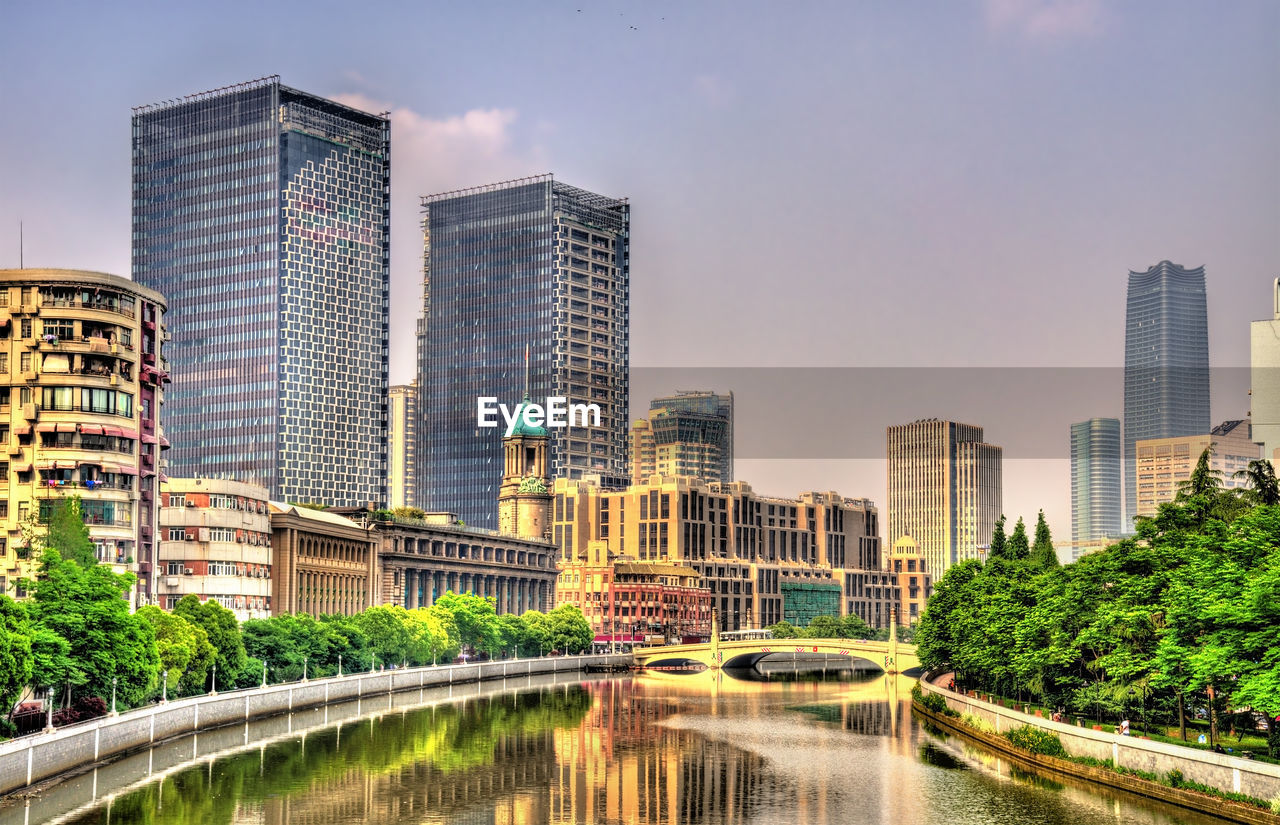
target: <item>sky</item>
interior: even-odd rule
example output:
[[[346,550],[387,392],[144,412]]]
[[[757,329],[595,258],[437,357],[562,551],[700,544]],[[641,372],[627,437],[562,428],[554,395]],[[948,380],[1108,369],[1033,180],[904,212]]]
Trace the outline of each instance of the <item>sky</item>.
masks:
[[[1280,267],[1280,2],[1112,2],[1108,0],[957,0],[953,2],[528,2],[282,3],[11,3],[0,31],[0,266],[18,265],[18,223],[25,225],[24,263],[129,273],[129,108],[277,73],[287,85],[392,116],[392,382],[410,381],[421,284],[420,195],[543,173],[632,203],[632,363],[640,392],[696,388],[664,381],[752,378],[739,403],[739,433],[752,424],[751,396],[784,396],[800,421],[819,420],[830,448],[739,455],[739,476],[768,494],[827,488],[884,502],[884,462],[842,441],[850,431],[881,445],[885,425],[926,417],[966,417],[999,444],[1031,416],[1043,417],[1045,444],[1006,457],[1004,501],[1011,518],[1044,508],[1058,540],[1069,536],[1068,424],[1093,415],[1119,416],[1126,274],[1166,260],[1207,269],[1214,421],[1246,415],[1249,321],[1270,316],[1272,282]],[[1016,393],[994,380],[985,408],[924,387],[908,409],[869,413],[858,400],[866,369],[956,369],[962,377],[1021,367]],[[786,394],[789,374],[815,368],[846,392]]]

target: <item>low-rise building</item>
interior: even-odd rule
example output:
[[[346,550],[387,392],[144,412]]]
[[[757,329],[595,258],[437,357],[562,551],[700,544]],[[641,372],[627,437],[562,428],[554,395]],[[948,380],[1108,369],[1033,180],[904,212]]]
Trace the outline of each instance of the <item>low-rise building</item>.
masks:
[[[711,629],[712,592],[702,582],[699,574],[688,566],[659,562],[640,562],[628,557],[610,556],[606,541],[593,541],[579,558],[562,564],[556,588],[556,603],[578,606],[591,625],[598,644],[640,645],[655,636],[667,641],[708,637]]]
[[[354,615],[377,603],[378,539],[369,525],[362,525],[339,514],[291,504],[271,502],[269,506],[272,536],[272,615],[303,612],[316,616],[327,614]]]
[[[224,479],[174,478],[161,484],[158,588],[160,606],[170,610],[184,596],[194,594],[202,601],[213,599],[234,613],[239,621],[272,616],[272,563],[271,520],[266,487]]]
[[[1220,474],[1219,480],[1225,489],[1234,489],[1246,486],[1247,480],[1235,476],[1236,472],[1245,469],[1249,463],[1262,457],[1262,447],[1251,440],[1247,420],[1230,420],[1214,428],[1208,434],[1156,439],[1141,439],[1136,442],[1137,516],[1154,516],[1161,504],[1174,501],[1181,483],[1189,479],[1202,453],[1212,445],[1211,468]]]
[[[914,539],[908,536],[904,536],[895,541],[887,562],[889,571],[893,573],[900,595],[897,609],[898,623],[905,626],[915,625],[923,614],[927,600],[932,596],[932,575],[927,571],[925,561]]]
[[[835,615],[857,615],[873,627],[886,627],[899,597],[892,575],[882,569],[877,509],[868,499],[849,499],[832,492],[808,492],[793,500],[757,495],[746,482],[710,483],[687,477],[655,476],[647,482],[618,490],[604,489],[592,480],[555,480],[551,533],[562,565],[575,564],[594,541],[604,542],[611,555],[641,562],[674,564],[691,568],[713,595],[712,607],[723,630],[764,627],[784,620],[788,597],[797,611],[800,604],[825,599],[821,609],[831,609]]]

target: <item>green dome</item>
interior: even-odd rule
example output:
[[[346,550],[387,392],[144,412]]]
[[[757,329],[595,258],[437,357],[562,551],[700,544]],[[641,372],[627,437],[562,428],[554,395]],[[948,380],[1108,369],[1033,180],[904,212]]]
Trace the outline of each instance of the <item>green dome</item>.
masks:
[[[520,414],[512,430],[511,437],[548,437],[548,432],[543,426],[534,426],[527,424],[523,415],[523,411],[531,402],[527,392],[518,408]]]

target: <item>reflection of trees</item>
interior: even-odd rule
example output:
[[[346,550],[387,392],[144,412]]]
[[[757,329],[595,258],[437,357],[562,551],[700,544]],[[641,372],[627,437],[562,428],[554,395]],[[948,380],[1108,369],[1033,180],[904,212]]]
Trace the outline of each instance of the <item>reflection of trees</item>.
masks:
[[[406,786],[431,805],[491,800],[496,789],[536,785],[545,790],[552,756],[551,730],[580,725],[591,705],[591,695],[576,685],[516,695],[486,697],[346,724],[190,768],[115,799],[110,806],[87,813],[75,822],[128,822],[149,825],[243,821],[245,812],[263,811],[268,822],[327,822],[342,818],[383,822],[389,810],[375,810],[398,800],[385,786]]]

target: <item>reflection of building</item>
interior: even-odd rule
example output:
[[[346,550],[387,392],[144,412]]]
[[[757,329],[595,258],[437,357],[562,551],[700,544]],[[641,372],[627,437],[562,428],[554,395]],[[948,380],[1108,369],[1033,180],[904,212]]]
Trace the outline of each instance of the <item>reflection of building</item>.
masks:
[[[914,538],[931,574],[941,576],[955,563],[982,557],[982,548],[988,545],[1002,508],[1002,448],[983,442],[983,428],[935,418],[887,427],[887,539],[892,542],[905,535]]]
[[[839,594],[838,615],[854,614],[875,627],[885,626],[898,597],[887,574],[882,571],[876,507],[868,500],[845,498],[835,493],[804,493],[797,500],[758,496],[747,483],[708,484],[682,477],[656,477],[649,482],[622,490],[606,490],[592,482],[557,479],[554,488],[553,539],[563,562],[572,562],[587,552],[591,542],[604,542],[611,557],[621,560],[677,564],[691,567],[711,590],[722,630],[771,625],[783,619],[785,591],[796,585],[837,586]]]
[[[513,407],[525,388],[533,398],[564,397],[571,403],[599,405],[599,424],[552,429],[548,464],[554,477],[578,478],[589,472],[616,484],[625,479],[629,406],[629,203],[571,187],[547,175],[424,198],[424,313],[418,328],[418,383],[421,395],[417,482],[419,508],[458,511],[467,522],[491,529],[498,526],[494,503],[502,475],[492,461],[498,430],[477,430],[477,397],[492,397]],[[532,386],[524,388],[518,364],[527,347],[531,347]]]
[[[733,394],[721,395],[704,391],[685,391],[669,397],[655,399],[650,403],[649,418],[634,422],[630,433],[631,483],[642,483],[654,475],[674,475],[696,477],[709,482],[728,482],[733,480]]]
[[[1249,438],[1247,421],[1238,420],[1224,422],[1208,434],[1159,439],[1139,440],[1136,445],[1137,516],[1154,516],[1160,505],[1174,500],[1181,482],[1188,480],[1202,453],[1212,445],[1211,468],[1219,472],[1222,486],[1228,489],[1244,487],[1248,481],[1234,476],[1237,471],[1245,469],[1250,461],[1260,458],[1262,448]]]
[[[1273,319],[1251,322],[1251,423],[1253,440],[1263,444],[1263,457],[1280,467],[1280,279],[1276,279],[1273,285],[1274,289]]]
[[[408,385],[398,385],[390,388],[388,394],[388,488],[387,507],[394,508],[413,505],[416,498],[415,471],[415,455],[417,435],[417,383]]]
[[[561,564],[556,591],[556,603],[579,606],[590,623],[598,642],[642,643],[650,633],[668,638],[705,637],[710,634],[712,594],[692,568],[671,563],[622,561],[609,556],[606,541],[593,541],[579,558]]]
[[[169,446],[159,427],[162,387],[169,377],[161,348],[165,337],[164,296],[121,277],[94,272],[48,269],[0,270],[0,442],[8,448],[0,464],[0,485],[6,489],[0,505],[0,590],[19,577],[32,575],[34,561],[23,530],[31,517],[46,523],[56,502],[76,495],[99,559],[137,571],[140,602],[155,597],[154,547],[162,448]]]
[[[898,623],[902,625],[916,625],[932,592],[932,577],[926,568],[926,563],[915,542],[910,536],[904,536],[895,541],[888,559],[888,568],[894,575],[900,595],[897,607]]]
[[[1072,544],[1081,546],[1120,536],[1122,529],[1122,446],[1120,420],[1112,418],[1094,418],[1071,425],[1070,436],[1072,528]]]
[[[203,601],[213,599],[234,612],[238,621],[271,616],[271,521],[265,487],[227,480],[205,479],[169,479],[161,488],[158,584],[160,605],[170,610],[184,595],[195,594]]]
[[[133,110],[133,278],[166,294],[172,306],[174,388],[166,399],[165,424],[174,443],[173,467],[182,476],[233,477],[268,487],[274,499],[351,506],[385,501],[389,290],[390,120],[286,87],[274,76]]]
[[[1125,530],[1131,529],[1133,517],[1139,512],[1136,470],[1136,442],[1145,439],[1161,439],[1207,433],[1210,427],[1210,389],[1205,268],[1187,269],[1165,260],[1143,272],[1129,272],[1126,315],[1123,438],[1124,442]]]
[[[273,616],[301,611],[316,616],[323,614],[353,615],[376,603],[377,540],[368,528],[339,515],[296,505],[271,502],[270,507],[273,558],[271,587]]]

